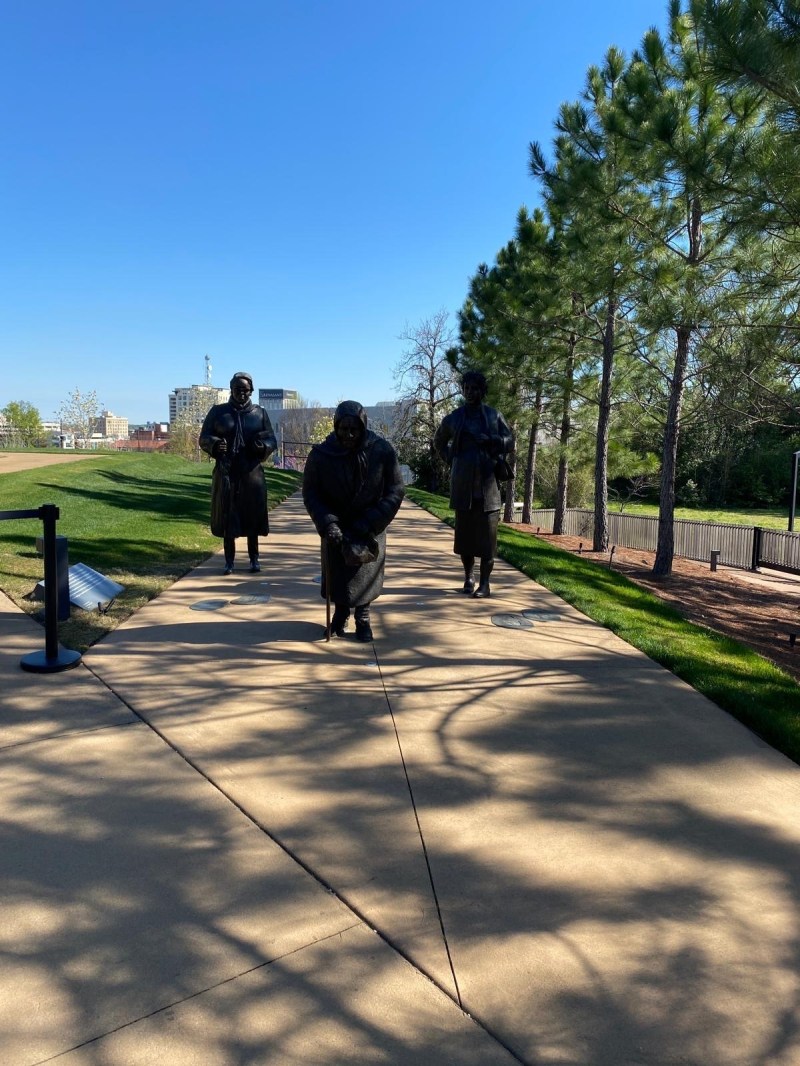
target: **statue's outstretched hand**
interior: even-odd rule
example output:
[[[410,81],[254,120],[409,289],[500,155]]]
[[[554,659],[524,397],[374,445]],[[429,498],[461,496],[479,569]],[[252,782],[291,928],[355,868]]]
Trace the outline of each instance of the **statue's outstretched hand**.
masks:
[[[343,538],[343,534],[341,529],[337,524],[333,523],[327,527],[325,535],[327,539],[333,542],[341,542]]]

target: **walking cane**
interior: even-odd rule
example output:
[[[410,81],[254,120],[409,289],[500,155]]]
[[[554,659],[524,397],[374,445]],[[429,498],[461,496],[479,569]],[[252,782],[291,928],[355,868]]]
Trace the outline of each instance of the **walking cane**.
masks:
[[[326,642],[330,642],[331,638],[331,604],[329,574],[328,547],[328,542],[326,537],[322,537],[322,578],[325,584],[326,612]]]

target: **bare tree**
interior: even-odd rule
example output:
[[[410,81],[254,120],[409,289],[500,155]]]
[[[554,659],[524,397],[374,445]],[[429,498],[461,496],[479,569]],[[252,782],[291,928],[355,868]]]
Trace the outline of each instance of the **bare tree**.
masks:
[[[280,419],[275,419],[275,428],[281,448],[283,464],[301,470],[313,444],[323,441],[333,430],[333,409],[323,407],[317,400],[309,400],[301,396],[296,405],[289,410],[281,413]]]
[[[77,441],[82,441],[84,447],[91,436],[93,425],[98,416],[100,406],[95,390],[83,393],[77,386],[61,404],[58,410],[58,415],[62,425],[62,430],[68,430],[74,433]]]
[[[433,444],[435,433],[442,418],[452,409],[459,394],[458,375],[446,357],[456,338],[449,322],[449,312],[442,309],[413,327],[407,326],[399,338],[409,345],[394,370],[396,389],[400,397],[394,434],[401,460],[410,466],[418,479],[432,491],[438,491],[446,482],[446,472]]]
[[[208,395],[201,392],[197,392],[192,394],[188,403],[180,412],[170,426],[169,441],[167,447],[168,451],[181,456],[188,460],[201,461],[207,458],[199,447],[198,440],[199,432],[209,408]]]

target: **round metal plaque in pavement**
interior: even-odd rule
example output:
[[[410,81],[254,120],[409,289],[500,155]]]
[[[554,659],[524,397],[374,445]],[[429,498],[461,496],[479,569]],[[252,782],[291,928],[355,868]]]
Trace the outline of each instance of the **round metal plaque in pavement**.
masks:
[[[191,605],[189,609],[200,611],[216,611],[227,605],[229,601],[225,599],[209,599],[198,601]]]
[[[520,614],[503,613],[492,615],[491,621],[494,625],[502,628],[519,629],[533,629],[533,624],[529,619],[524,617]]]
[[[231,604],[242,605],[251,605],[267,603],[271,598],[269,593],[264,593],[260,594],[247,594],[239,596],[229,601]]]
[[[547,622],[559,621],[563,616],[557,612],[551,611],[544,609],[533,608],[535,609],[526,609],[521,612],[524,618],[536,621]]]

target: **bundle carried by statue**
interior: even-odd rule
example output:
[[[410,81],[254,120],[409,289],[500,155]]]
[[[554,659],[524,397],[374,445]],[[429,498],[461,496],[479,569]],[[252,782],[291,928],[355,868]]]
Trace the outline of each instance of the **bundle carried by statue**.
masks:
[[[377,540],[369,535],[354,541],[345,536],[340,543],[345,563],[349,566],[359,566],[375,561],[379,554],[379,546]]]

